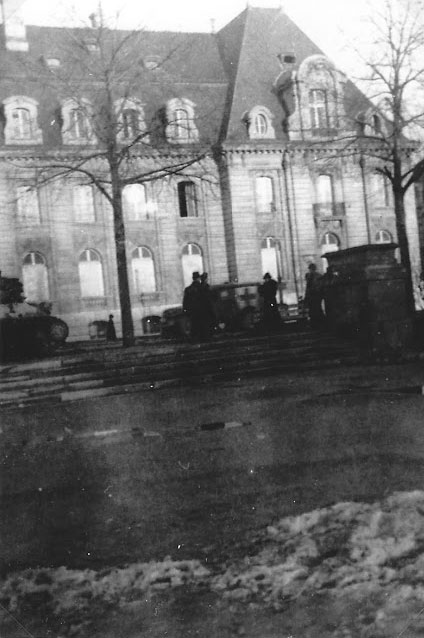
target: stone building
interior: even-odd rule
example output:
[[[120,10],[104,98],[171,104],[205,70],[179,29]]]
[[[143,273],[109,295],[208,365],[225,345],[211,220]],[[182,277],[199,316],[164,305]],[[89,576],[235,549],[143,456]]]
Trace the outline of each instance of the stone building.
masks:
[[[136,37],[137,60],[143,62],[137,85],[120,97],[121,134],[124,138],[134,129],[147,131],[142,143],[132,149],[135,171],[193,156],[193,166],[162,179],[143,179],[125,186],[123,193],[127,253],[132,307],[137,334],[142,332],[142,317],[160,314],[163,309],[180,303],[183,289],[194,270],[208,271],[211,283],[259,281],[266,270],[286,283],[284,294],[288,302],[303,293],[305,271],[311,260],[325,270],[324,253],[366,243],[396,241],[396,227],[389,184],[375,171],[376,163],[360,154],[346,152],[346,135],[367,127],[378,133],[386,124],[360,92],[280,9],[248,8],[216,34],[142,32]],[[39,167],[58,158],[78,158],[98,148],[98,138],[88,116],[95,101],[96,83],[85,77],[77,108],[74,95],[45,80],[70,64],[64,55],[63,40],[71,36],[84,44],[83,56],[97,56],[96,43],[90,30],[27,26],[20,20],[19,1],[3,0],[4,27],[0,43],[0,95],[1,109],[0,154],[0,196],[2,231],[0,235],[0,269],[5,276],[21,277],[28,301],[52,303],[52,312],[69,322],[71,338],[88,337],[88,324],[113,312],[119,325],[119,302],[112,212],[107,199],[97,187],[72,171],[55,182],[35,185]],[[407,198],[407,227],[414,270],[420,272],[418,233],[413,192]],[[201,162],[195,155],[203,148]]]

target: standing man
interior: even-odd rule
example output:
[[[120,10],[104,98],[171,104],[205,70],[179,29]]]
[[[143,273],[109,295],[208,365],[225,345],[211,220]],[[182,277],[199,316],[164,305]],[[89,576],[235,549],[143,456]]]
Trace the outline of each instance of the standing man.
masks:
[[[259,286],[259,293],[263,300],[263,321],[266,328],[272,329],[278,327],[280,320],[276,298],[278,286],[277,282],[272,277],[268,271],[263,277],[264,283]]]
[[[323,322],[322,299],[322,276],[317,272],[317,268],[314,263],[310,263],[308,267],[308,271],[305,276],[306,285],[305,292],[305,296],[304,300],[308,310],[311,326],[314,329],[321,327]]]
[[[199,272],[196,271],[192,273],[192,283],[184,289],[183,304],[183,310],[189,317],[191,325],[191,338],[194,340],[202,340],[205,330],[204,326],[205,322],[205,310],[204,297],[205,297]]]
[[[213,294],[211,290],[210,286],[208,282],[208,274],[209,273],[205,272],[200,276],[203,295],[203,299],[205,316],[205,329],[206,337],[210,337],[213,333],[217,325],[217,318],[214,301]]]

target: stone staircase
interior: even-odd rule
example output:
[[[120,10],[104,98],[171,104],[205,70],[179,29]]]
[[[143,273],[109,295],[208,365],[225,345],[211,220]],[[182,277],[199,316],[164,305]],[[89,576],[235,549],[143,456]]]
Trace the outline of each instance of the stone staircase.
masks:
[[[145,340],[131,348],[124,349],[118,345],[81,344],[77,346],[70,344],[67,349],[53,358],[25,363],[12,363],[0,366],[0,407],[20,407],[41,402],[62,402],[118,394],[123,394],[167,386],[192,385],[255,376],[314,369],[359,363],[362,358],[354,343],[342,341],[326,333],[317,333],[304,329],[265,336],[251,335],[221,335],[206,343],[194,344],[159,339]]]

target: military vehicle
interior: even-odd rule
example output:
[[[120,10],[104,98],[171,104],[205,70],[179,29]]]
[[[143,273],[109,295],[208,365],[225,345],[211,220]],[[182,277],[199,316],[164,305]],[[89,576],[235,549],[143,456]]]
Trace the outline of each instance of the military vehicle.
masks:
[[[17,278],[2,277],[0,272],[0,361],[5,361],[26,358],[34,356],[43,356],[53,352],[66,341],[69,331],[67,324],[62,320],[51,315],[49,304],[45,303],[35,304],[25,302],[22,284]]]

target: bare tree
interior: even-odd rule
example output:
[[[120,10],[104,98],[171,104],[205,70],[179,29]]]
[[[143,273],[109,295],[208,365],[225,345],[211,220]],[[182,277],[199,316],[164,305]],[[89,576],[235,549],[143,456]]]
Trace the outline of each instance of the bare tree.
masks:
[[[402,263],[408,275],[408,299],[413,308],[413,291],[410,253],[406,230],[405,195],[410,188],[424,178],[424,159],[421,149],[424,138],[424,66],[422,62],[424,55],[424,9],[420,0],[383,0],[381,11],[374,11],[370,18],[370,24],[375,37],[368,51],[359,52],[366,71],[360,80],[366,94],[376,108],[357,115],[355,135],[349,143],[359,151],[362,160],[368,156],[377,160],[375,170],[389,180],[393,194],[398,241]]]
[[[33,72],[51,94],[52,98],[68,105],[65,118],[63,108],[57,119],[57,125],[68,145],[45,152],[33,162],[33,169],[36,176],[34,186],[43,186],[55,180],[78,179],[80,184],[94,186],[108,201],[113,212],[114,232],[123,339],[123,345],[128,346],[134,343],[134,332],[127,267],[126,240],[123,206],[123,189],[129,185],[169,179],[180,174],[202,178],[205,172],[204,163],[211,151],[210,141],[199,138],[195,127],[185,111],[176,109],[173,121],[160,102],[164,95],[178,97],[178,90],[173,85],[170,73],[165,74],[161,93],[158,78],[175,56],[181,59],[184,55],[184,40],[168,38],[166,52],[156,56],[150,56],[146,67],[149,34],[142,31],[123,31],[107,28],[101,16],[92,15],[92,28],[62,29],[61,58],[64,62],[59,67],[47,60],[39,60],[30,69],[26,61],[26,73]],[[140,91],[156,99],[156,112],[150,114],[149,124],[143,117],[143,109],[140,99]],[[177,136],[182,144],[168,143],[171,135]],[[156,71],[156,83],[151,82],[152,64]],[[27,172],[30,164],[26,157],[22,162]],[[14,161],[16,167],[20,165],[20,159]]]

